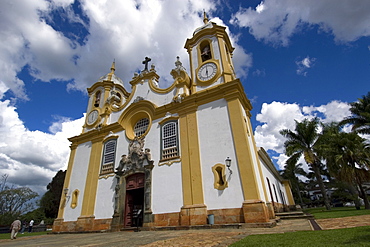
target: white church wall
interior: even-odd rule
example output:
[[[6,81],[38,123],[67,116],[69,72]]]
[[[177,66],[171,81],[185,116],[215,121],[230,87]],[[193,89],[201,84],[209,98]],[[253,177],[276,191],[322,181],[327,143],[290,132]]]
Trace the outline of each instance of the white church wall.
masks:
[[[77,148],[73,165],[71,175],[69,186],[69,197],[64,213],[64,221],[76,221],[79,216],[80,216],[85,187],[86,180],[87,176],[87,172],[89,163],[89,159],[85,157],[90,157],[91,147],[91,141],[86,143],[80,144]],[[77,188],[79,190],[79,194],[76,208],[71,208],[72,194]]]
[[[203,185],[205,203],[208,209],[233,208],[237,208],[241,207],[243,200],[243,195],[241,185],[239,178],[239,172],[236,165],[235,150],[228,114],[227,103],[224,99],[222,99],[200,106],[197,113],[199,130],[199,140],[200,144]],[[225,164],[225,160],[228,156],[232,160],[232,164],[231,168],[233,173],[231,175],[227,169],[226,172],[226,176],[228,183],[228,187],[223,190],[218,190],[214,188],[214,176],[211,168],[218,163]]]
[[[270,182],[271,192],[274,198],[272,199],[276,202],[278,200],[276,200],[273,188],[273,184],[275,184],[275,180],[276,180],[274,176],[266,166],[266,164],[260,158],[260,161],[262,165],[263,176],[262,176],[265,181],[266,186],[267,196],[268,197],[266,201],[267,201],[271,202],[272,200],[270,193],[270,189],[268,185],[267,179],[265,178],[268,178]]]
[[[160,154],[160,126],[158,122],[163,119],[160,119],[153,121],[151,129],[145,139],[145,147],[151,149],[152,158],[154,161],[154,167],[152,171],[152,204],[151,202],[153,214],[169,213],[174,212],[179,212],[183,205],[182,190],[182,186],[181,163],[174,163],[170,166],[164,165],[159,166]]]
[[[183,205],[182,188],[181,163],[173,163],[171,166],[165,165],[160,166],[156,165],[153,169],[152,192],[152,206],[153,214],[169,213],[174,212],[179,212]]]
[[[115,191],[116,181],[115,177],[109,177],[107,178],[103,178],[99,179],[97,191],[97,194],[95,208],[95,219],[99,219],[110,218],[113,216],[114,211],[114,207]]]

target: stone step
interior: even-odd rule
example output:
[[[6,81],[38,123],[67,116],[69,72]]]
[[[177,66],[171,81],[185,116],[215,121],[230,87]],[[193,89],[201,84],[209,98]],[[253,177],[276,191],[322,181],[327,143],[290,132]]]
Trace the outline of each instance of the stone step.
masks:
[[[304,215],[306,214],[302,211],[289,211],[287,212],[279,212],[274,214],[277,216],[285,216],[300,215]]]
[[[290,216],[279,216],[280,220],[284,220],[299,219],[311,219],[314,217],[310,215],[292,215]]]

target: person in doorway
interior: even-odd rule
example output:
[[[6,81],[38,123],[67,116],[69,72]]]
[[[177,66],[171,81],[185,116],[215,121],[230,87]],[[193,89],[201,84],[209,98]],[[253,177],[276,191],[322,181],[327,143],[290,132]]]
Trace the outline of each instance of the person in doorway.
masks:
[[[21,227],[21,221],[18,219],[17,219],[14,221],[13,222],[10,227],[11,233],[11,240],[16,239],[17,234]]]
[[[33,226],[34,222],[33,218],[29,223],[29,227],[28,232],[31,233],[32,231]]]

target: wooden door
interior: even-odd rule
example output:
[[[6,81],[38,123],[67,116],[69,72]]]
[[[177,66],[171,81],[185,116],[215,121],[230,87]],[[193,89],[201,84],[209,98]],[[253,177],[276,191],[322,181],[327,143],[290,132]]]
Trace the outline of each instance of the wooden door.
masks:
[[[124,226],[126,227],[130,227],[134,225],[133,218],[133,212],[135,208],[139,208],[143,209],[144,195],[144,191],[145,175],[142,173],[138,173],[130,176],[126,178],[126,190],[125,211]]]

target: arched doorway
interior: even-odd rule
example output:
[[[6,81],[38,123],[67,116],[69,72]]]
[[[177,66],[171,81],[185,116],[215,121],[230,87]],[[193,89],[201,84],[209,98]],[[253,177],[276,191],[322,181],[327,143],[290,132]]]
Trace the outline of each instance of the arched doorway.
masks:
[[[142,226],[143,222],[144,196],[145,173],[137,173],[132,175],[131,175],[126,178],[126,189],[125,208],[124,227]]]

